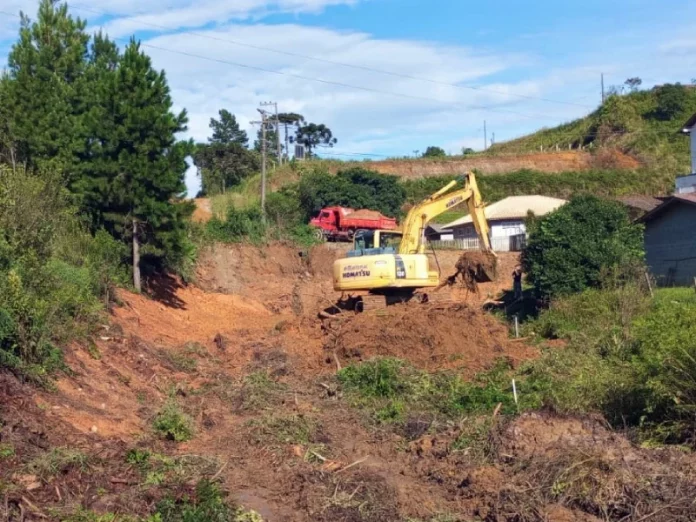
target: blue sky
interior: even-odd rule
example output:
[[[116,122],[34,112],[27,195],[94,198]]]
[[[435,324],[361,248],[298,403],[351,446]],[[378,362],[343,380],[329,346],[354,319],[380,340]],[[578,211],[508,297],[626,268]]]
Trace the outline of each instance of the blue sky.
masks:
[[[308,120],[329,124],[339,141],[330,156],[352,158],[410,155],[436,144],[455,154],[464,146],[483,147],[483,119],[498,142],[579,117],[597,107],[600,95],[600,73],[604,72],[606,85],[621,84],[629,75],[642,77],[646,86],[669,81],[687,83],[696,75],[696,1],[680,0],[659,3],[652,0],[566,0],[498,0],[494,2],[458,0],[86,0],[69,3],[73,13],[88,20],[90,29],[102,28],[123,44],[133,33],[142,41],[157,67],[167,71],[176,107],[188,109],[190,120],[188,136],[204,141],[209,134],[208,121],[221,107],[232,111],[253,135],[249,122],[258,118],[258,102],[276,100],[281,111],[301,112]],[[0,55],[4,56],[17,35],[18,18],[0,13]],[[0,12],[35,14],[37,0],[3,0]],[[197,190],[198,180],[192,170],[186,178],[190,194]]]

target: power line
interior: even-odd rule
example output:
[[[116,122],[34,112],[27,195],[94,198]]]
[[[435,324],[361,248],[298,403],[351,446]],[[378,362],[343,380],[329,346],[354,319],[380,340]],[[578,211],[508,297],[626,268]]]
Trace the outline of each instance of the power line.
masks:
[[[466,106],[428,97],[412,95],[346,83],[301,75],[292,73],[268,69],[261,67],[202,55],[185,51],[171,49],[139,41],[141,46],[175,54],[238,67],[309,81],[330,85],[397,97],[438,103],[462,110],[476,110],[507,113],[516,115],[531,119],[544,119],[557,121],[559,117],[539,114],[531,114],[518,111],[491,106],[470,105]],[[114,37],[114,41],[130,42],[130,37]],[[0,13],[20,18],[20,16],[0,10]]]
[[[507,96],[586,108],[591,108],[591,106],[577,103],[496,90],[483,87],[446,82],[438,80],[370,67],[331,60],[309,55],[256,45],[248,43],[187,30],[181,30],[140,20],[140,24],[168,31],[177,31],[177,34],[186,34],[216,41],[224,42],[239,46],[313,61],[370,72],[446,86],[477,91],[486,92]],[[77,4],[70,4],[71,8],[106,16],[111,16],[108,12],[90,8]],[[140,15],[133,15],[120,18],[133,19]]]

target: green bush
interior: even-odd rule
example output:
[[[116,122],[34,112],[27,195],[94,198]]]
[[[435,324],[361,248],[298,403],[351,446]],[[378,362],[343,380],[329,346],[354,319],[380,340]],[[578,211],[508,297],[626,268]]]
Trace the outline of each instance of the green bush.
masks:
[[[247,241],[259,243],[264,240],[266,233],[266,228],[260,208],[255,206],[247,209],[240,210],[230,207],[227,213],[226,220],[222,221],[216,218],[211,219],[206,225],[206,232],[209,238],[214,241],[232,243]]]
[[[0,166],[0,365],[26,378],[44,382],[51,371],[62,367],[62,352],[58,346],[72,339],[86,336],[101,317],[104,307],[113,295],[112,288],[127,279],[127,272],[121,264],[123,247],[102,230],[94,237],[86,230],[57,178],[48,175],[36,176]]]
[[[528,363],[518,374],[521,398],[531,407],[546,406],[563,413],[579,413],[600,412],[615,427],[637,429],[641,438],[655,438],[663,442],[681,442],[690,440],[696,427],[696,341],[696,296],[691,289],[659,289],[652,299],[634,284],[621,287],[587,291],[561,299],[525,328],[543,335],[565,339],[569,344],[564,349],[547,349],[540,359]]]
[[[194,435],[193,421],[189,416],[185,414],[174,400],[170,399],[158,413],[153,420],[153,428],[161,437],[178,442],[182,442],[190,440]]]
[[[378,211],[388,216],[397,216],[401,214],[401,209],[406,197],[406,192],[396,176],[390,176],[378,173],[359,167],[355,167],[340,172],[334,176],[325,171],[317,170],[302,177],[297,190],[301,207],[305,213],[307,219],[325,207],[335,205],[350,207],[357,209],[366,208]]]
[[[600,285],[603,272],[617,268],[631,266],[643,260],[642,226],[631,223],[625,207],[619,203],[600,199],[593,196],[577,196],[557,210],[540,219],[530,222],[529,237],[522,259],[528,281],[534,285],[539,296],[546,297],[569,294]]]

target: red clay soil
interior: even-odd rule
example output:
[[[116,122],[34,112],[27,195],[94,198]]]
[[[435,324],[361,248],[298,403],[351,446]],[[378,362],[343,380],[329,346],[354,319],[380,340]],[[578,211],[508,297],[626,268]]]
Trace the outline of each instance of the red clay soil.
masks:
[[[326,344],[326,349],[336,351],[341,361],[348,362],[362,361],[377,356],[387,356],[401,358],[418,367],[429,370],[455,369],[468,377],[492,366],[497,359],[506,358],[514,365],[539,355],[535,348],[510,340],[508,329],[497,320],[477,307],[460,304],[443,306],[411,303],[391,307],[385,311],[359,314],[344,320],[328,321],[329,338]]]
[[[346,316],[322,327],[315,314],[334,295],[325,289],[335,251],[325,246],[301,256],[287,246],[275,245],[264,251],[248,246],[225,247],[207,255],[199,273],[205,284],[229,293],[180,286],[170,279],[150,281],[149,289],[159,300],[122,291],[121,304],[98,332],[91,347],[74,345],[66,348],[66,361],[72,372],[59,377],[54,391],[34,389],[0,372],[0,446],[12,455],[0,454],[0,520],[70,520],[81,509],[146,517],[164,495],[189,496],[199,478],[217,480],[234,501],[261,514],[266,522],[401,522],[412,519],[433,521],[438,514],[453,514],[455,520],[593,522],[597,520],[648,521],[693,520],[696,515],[695,457],[678,451],[640,449],[607,428],[600,419],[578,419],[532,414],[511,420],[486,414],[482,420],[492,425],[483,454],[467,441],[476,418],[442,424],[415,417],[401,427],[371,423],[343,397],[335,377],[335,354],[342,365],[377,355],[399,356],[424,369],[449,369],[467,375],[491,365],[500,356],[518,362],[536,355],[536,349],[510,340],[505,326],[473,304],[395,306],[386,313]],[[153,420],[164,404],[174,401],[193,421],[195,433],[189,442],[162,441],[152,430]],[[178,459],[173,468],[145,468],[126,461],[133,448]],[[84,456],[86,463],[60,458],[67,450]],[[249,375],[267,375],[271,382],[258,387]]]
[[[213,216],[212,212],[212,208],[210,199],[206,198],[194,198],[195,208],[194,212],[192,216],[192,220],[197,223],[204,223],[210,220]]]

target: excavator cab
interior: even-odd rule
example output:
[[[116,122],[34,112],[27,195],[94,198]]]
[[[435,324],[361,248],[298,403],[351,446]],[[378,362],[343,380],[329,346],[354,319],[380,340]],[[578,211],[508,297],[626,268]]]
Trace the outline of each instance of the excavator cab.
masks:
[[[357,230],[354,236],[353,245],[353,249],[348,252],[347,257],[359,257],[368,255],[391,254],[393,255],[397,253],[402,237],[402,233],[398,231],[388,230]]]

